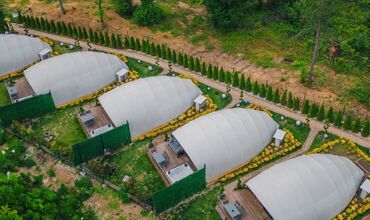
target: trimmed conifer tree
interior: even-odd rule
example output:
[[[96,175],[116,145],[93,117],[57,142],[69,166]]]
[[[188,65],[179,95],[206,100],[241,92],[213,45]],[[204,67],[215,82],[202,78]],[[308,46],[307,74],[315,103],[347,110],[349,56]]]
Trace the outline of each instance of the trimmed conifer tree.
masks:
[[[94,33],[92,29],[90,27],[88,33],[89,31],[89,40],[90,42],[94,42]]]
[[[135,50],[137,51],[141,51],[141,44],[139,39],[137,38],[136,37],[135,46]]]
[[[266,99],[270,101],[274,100],[273,99],[273,91],[271,86],[267,86],[267,92]]]
[[[104,45],[105,40],[104,42],[104,36],[102,32],[99,32],[99,41],[100,45]]]
[[[239,89],[244,90],[245,90],[245,84],[246,86],[245,82],[245,78],[244,74],[241,74],[239,86]]]
[[[184,66],[184,58],[182,53],[180,52],[178,56],[178,64],[182,66]]]
[[[78,31],[76,27],[74,26],[72,27],[73,33],[73,37],[76,38],[78,37]]]
[[[191,56],[189,56],[189,69],[193,71],[195,68],[194,62],[194,58]]]
[[[109,36],[107,31],[105,31],[104,36],[104,44],[106,47],[110,47],[111,44]]]
[[[221,82],[225,82],[225,72],[222,66],[219,73],[219,81]]]
[[[218,80],[219,74],[218,67],[216,66],[214,66],[212,75],[212,79],[214,80]]]
[[[322,121],[325,119],[325,109],[324,104],[321,104],[321,105],[318,112],[317,116],[317,120]]]
[[[47,29],[45,27],[45,22],[44,18],[41,17],[40,22],[41,29],[43,30]]]
[[[133,36],[130,36],[129,41],[129,49],[135,50],[135,45],[136,47],[135,43],[135,40]]]
[[[166,59],[166,46],[163,44],[162,43],[161,50],[161,57],[162,59]]]
[[[207,78],[210,78],[211,79],[213,75],[213,69],[211,64],[208,65],[207,74]]]
[[[273,100],[274,103],[280,103],[280,94],[278,89],[276,89],[274,93]]]
[[[230,83],[231,85],[231,73],[228,71],[226,71],[225,74],[225,83],[229,85]]]
[[[159,44],[157,44],[156,47],[156,56],[160,58],[161,58],[161,48]]]
[[[362,130],[361,135],[364,137],[368,137],[370,134],[370,123],[368,119],[365,123],[365,124]]]
[[[317,116],[318,110],[318,106],[314,103],[313,103],[310,108],[309,115],[311,117],[315,118]]]
[[[203,61],[202,65],[201,72],[203,76],[206,76],[207,74],[207,68],[205,63]]]
[[[85,40],[89,39],[88,34],[85,28],[84,27],[82,28],[83,34],[83,39]]]
[[[281,98],[281,103],[283,106],[287,106],[287,94],[288,92],[286,88],[285,90],[282,97]]]
[[[175,51],[176,50],[172,50],[172,63],[176,64],[177,62],[177,55]]]
[[[343,128],[346,130],[351,130],[352,126],[352,118],[349,114],[346,118],[346,119],[344,123]]]
[[[73,29],[71,24],[70,23],[67,25],[67,29],[68,35],[69,37],[73,37]]]
[[[99,34],[95,31],[94,34],[94,38],[93,42],[96,44],[99,44],[100,42]]]
[[[82,27],[78,27],[78,39],[82,40],[83,38],[83,32],[81,28]],[[63,32],[63,34],[64,34],[64,33]]]
[[[201,72],[201,67],[199,58],[197,57],[195,60],[195,71],[197,72]]]
[[[128,36],[126,34],[124,41],[124,45],[126,49],[130,49],[130,41]]]
[[[334,111],[332,107],[330,107],[326,115],[326,119],[331,123],[334,123],[334,118],[335,120],[334,115]]]
[[[111,45],[113,48],[117,48],[118,47],[117,44],[118,46],[117,42],[117,38],[116,38],[114,33],[112,33],[111,36]]]
[[[53,20],[51,20],[50,25],[50,32],[52,33],[56,33],[56,26]]]
[[[146,52],[144,53],[151,54],[151,45],[148,39],[146,42],[147,47],[146,45]]]
[[[51,26],[50,28],[50,23],[46,18],[45,23],[45,30],[48,32],[52,32],[50,30]]]
[[[300,101],[299,97],[296,97],[294,100],[293,109],[297,111],[300,109]]]
[[[141,52],[146,53],[147,49],[147,41],[144,39],[142,39],[141,44]]]
[[[352,132],[357,133],[361,130],[361,123],[360,118],[357,118],[352,128]]]
[[[250,77],[248,77],[246,81],[246,91],[251,92],[252,90],[252,85]]]
[[[266,98],[266,87],[263,83],[260,88],[259,96],[263,98]]]
[[[168,46],[167,48],[166,54],[166,58],[168,61],[172,61],[172,53],[170,48]]]
[[[41,29],[41,25],[40,20],[37,16],[35,19],[35,28],[40,29]]]
[[[62,33],[64,36],[68,36],[68,28],[65,22],[63,22],[61,23],[62,29]]]
[[[335,121],[334,122],[335,126],[339,127],[339,129],[342,125],[342,112],[340,111],[336,113]]]
[[[310,110],[310,105],[309,100],[305,99],[301,113],[304,114],[308,114]]]
[[[32,28],[36,28],[35,19],[32,15],[30,18],[30,27]]]
[[[288,106],[291,110],[293,108],[294,104],[294,102],[293,97],[291,92],[289,90],[288,97]]]
[[[232,86],[234,87],[238,87],[239,85],[239,75],[236,71],[233,76]]]
[[[58,22],[56,24],[56,34],[61,34],[62,33],[62,29],[61,24],[62,23]]]
[[[156,54],[156,48],[154,44],[155,43],[151,43],[150,50],[150,54],[153,56],[157,55]]]
[[[252,87],[253,92],[254,95],[258,95],[260,91],[260,89],[259,85],[257,81],[256,80],[253,84],[253,87],[252,85],[253,88]]]
[[[184,63],[183,63],[185,68],[188,68],[189,66],[189,62],[187,54],[185,54],[184,57]]]
[[[123,48],[122,39],[121,35],[117,35],[117,47],[118,49],[122,49]]]

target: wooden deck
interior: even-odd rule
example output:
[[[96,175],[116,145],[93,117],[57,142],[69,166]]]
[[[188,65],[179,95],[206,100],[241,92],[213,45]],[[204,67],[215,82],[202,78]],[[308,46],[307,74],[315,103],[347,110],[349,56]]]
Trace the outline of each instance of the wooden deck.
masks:
[[[234,191],[230,194],[225,194],[225,199],[230,202],[234,203],[238,202],[242,208],[243,209],[242,214],[241,220],[272,220],[272,219],[266,211],[262,205],[254,195],[249,189],[244,189],[242,190],[238,190]],[[221,217],[228,219],[227,214],[220,200],[217,205],[216,209],[219,213]]]
[[[80,123],[83,128],[84,131],[86,136],[89,137],[90,137],[90,132],[95,130],[99,128],[108,125],[112,125],[113,127],[113,123],[109,117],[106,113],[102,106],[96,106],[96,104],[95,103],[91,103],[84,106],[83,105],[83,110],[86,111],[90,111],[92,114],[94,118],[94,120],[91,124],[87,125],[84,125],[80,119],[80,118],[81,117],[77,116]]]
[[[16,80],[15,81],[15,87],[17,90],[17,94],[16,99],[13,99],[14,101],[20,99],[27,97],[32,96],[35,94],[32,88],[29,84],[25,77],[23,77]]]

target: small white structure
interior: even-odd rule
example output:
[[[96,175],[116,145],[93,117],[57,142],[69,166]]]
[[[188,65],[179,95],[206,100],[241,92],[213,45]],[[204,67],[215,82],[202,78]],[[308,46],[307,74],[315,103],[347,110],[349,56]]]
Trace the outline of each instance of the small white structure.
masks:
[[[43,50],[39,52],[40,60],[42,61],[47,59],[51,57],[51,54],[52,50],[48,48],[47,48],[43,49]]]
[[[90,136],[93,137],[94,137],[107,132],[115,128],[113,127],[115,126],[110,125],[107,125],[100,127],[92,131],[90,131]]]
[[[206,98],[205,96],[201,95],[199,95],[194,101],[196,109],[196,112],[200,112],[198,111],[205,106]]]
[[[361,185],[360,187],[361,191],[360,197],[362,198],[360,199],[364,199],[369,195],[370,191],[370,180],[368,179],[366,179]]]
[[[277,129],[273,137],[275,141],[275,145],[278,146],[280,146],[286,134],[286,132],[280,129]]]
[[[188,165],[190,164],[185,163],[166,172],[166,175],[169,179],[172,184],[188,176],[194,172],[190,166]]]
[[[119,82],[123,82],[128,76],[129,69],[127,68],[123,68],[116,73],[117,77],[117,81]]]

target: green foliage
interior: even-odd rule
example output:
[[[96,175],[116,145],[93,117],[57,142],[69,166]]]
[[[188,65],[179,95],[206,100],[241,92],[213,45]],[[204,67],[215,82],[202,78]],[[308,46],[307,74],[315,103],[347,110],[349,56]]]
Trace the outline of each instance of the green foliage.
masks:
[[[157,23],[163,18],[163,14],[164,14],[162,10],[157,4],[152,1],[154,0],[142,0],[141,3],[134,12],[133,17],[134,21],[139,25],[142,26],[151,26]]]
[[[117,48],[117,40],[114,34],[112,32],[111,37],[111,47],[116,48]]]
[[[282,97],[281,98],[281,103],[283,106],[287,106],[287,98],[288,92],[285,88],[285,90]]]
[[[325,109],[324,104],[321,104],[321,105],[318,112],[317,116],[317,120],[322,121],[325,119]]]
[[[273,99],[273,91],[271,86],[266,86],[268,87],[267,92],[266,99],[270,101],[274,100]]]
[[[131,202],[131,200],[128,195],[127,190],[123,187],[122,186],[118,192],[118,197],[120,198],[121,202],[126,204]]]
[[[73,37],[73,35],[74,35],[72,26],[70,23],[67,25],[67,29],[68,35],[69,37]]]
[[[5,138],[4,131],[1,127],[0,130],[0,146],[4,144],[5,142]]]
[[[205,63],[203,62],[201,70],[202,75],[205,76],[207,75],[207,68]]]
[[[370,122],[368,119],[365,123],[365,124],[362,130],[361,135],[364,137],[368,137],[370,134]]]
[[[108,33],[109,32],[104,32],[104,46],[109,47],[110,45],[110,39]]]
[[[232,86],[234,87],[238,87],[239,85],[239,75],[236,71],[233,75]]]
[[[100,43],[100,39],[98,33],[96,32],[94,32],[94,38],[93,42],[96,44],[99,44]]]
[[[135,44],[135,48],[133,48],[137,51],[141,51],[141,47],[140,40],[137,38],[136,37]]]
[[[248,77],[246,83],[246,91],[251,92],[252,90],[252,85],[250,77]]]
[[[310,106],[309,101],[308,99],[305,99],[303,107],[301,112],[303,113],[301,114],[308,114],[310,110]]]
[[[219,76],[219,74],[218,67],[216,66],[214,66],[212,74],[212,79],[217,81]]]
[[[136,46],[135,40],[133,36],[130,37],[129,45],[129,49],[130,49],[134,50]]]
[[[122,39],[121,35],[118,35],[117,38],[117,47],[118,49],[122,49],[123,48]]]
[[[162,53],[161,54],[161,49],[160,45],[156,45],[155,49],[156,55],[157,57],[161,57]]]
[[[280,94],[278,89],[276,89],[274,93],[273,100],[274,103],[280,103]]]
[[[326,119],[331,123],[334,123],[334,112],[333,107],[330,107],[326,115]]]
[[[88,34],[85,28],[84,27],[82,28],[83,38],[84,40],[88,40],[89,38]],[[67,35],[67,34],[66,33],[66,35]]]
[[[352,118],[349,114],[346,118],[345,122],[344,123],[343,128],[346,130],[351,130],[352,128]]]
[[[172,53],[172,63],[176,64],[177,62],[177,55],[175,50],[173,50]],[[198,72],[200,72],[200,67],[199,65],[199,69]],[[197,66],[196,64],[196,68],[198,68]],[[199,60],[198,57],[197,59]]]
[[[88,37],[88,38],[90,42],[94,42],[94,33],[92,29],[90,27],[88,31],[89,32]]]
[[[262,98],[266,98],[266,88],[265,84],[262,84],[259,91],[259,96]]]
[[[180,52],[178,56],[178,64],[182,66],[184,66],[184,58],[182,53]]]
[[[47,172],[48,176],[51,177],[55,177],[56,175],[55,170],[51,169],[50,168]]]
[[[125,38],[124,43],[126,49],[130,49],[130,43],[129,38],[126,34]]]
[[[166,55],[166,59],[169,61],[172,61],[172,56],[171,49],[167,47]]]
[[[225,75],[225,83],[227,84],[231,84],[231,74],[228,70]]]
[[[310,117],[315,118],[317,116],[319,108],[318,110],[318,108],[317,104],[313,103],[310,108],[309,115]]]
[[[354,124],[353,123],[352,132],[356,133],[360,132],[361,128],[361,122],[360,118],[357,118]]]
[[[194,59],[191,55],[189,58],[189,69],[193,71],[195,67],[194,64]]]
[[[342,125],[342,112],[340,111],[336,113],[335,121],[334,122],[335,126],[339,127],[339,129]]]
[[[239,87],[240,90],[245,90],[245,78],[244,74],[241,74],[240,82]]]
[[[253,91],[254,96],[255,95],[258,95],[260,91],[260,89],[257,81],[255,81],[253,85],[253,89],[252,87]]]
[[[219,73],[219,81],[221,82],[225,82],[225,72],[222,66]]]
[[[195,72],[201,72],[201,67],[199,58],[197,57],[195,60],[195,69],[194,67]]]
[[[207,77],[211,79],[213,76],[213,69],[211,64],[209,64],[208,67],[207,73]]]
[[[294,100],[293,106],[293,110],[294,110],[298,111],[300,108],[300,101],[299,97],[296,97]]]
[[[294,103],[293,97],[291,92],[289,90],[288,97],[288,107],[291,109],[293,109]]]
[[[62,34],[62,27],[60,22],[57,22],[56,25],[56,34]]]
[[[53,20],[50,22],[50,32],[52,33],[56,33],[56,26]]]
[[[99,32],[99,41],[100,45],[104,45],[105,44],[105,40],[104,36],[102,32]]]
[[[115,7],[119,15],[129,18],[132,17],[134,11],[134,7],[132,1],[133,0],[114,0]]]

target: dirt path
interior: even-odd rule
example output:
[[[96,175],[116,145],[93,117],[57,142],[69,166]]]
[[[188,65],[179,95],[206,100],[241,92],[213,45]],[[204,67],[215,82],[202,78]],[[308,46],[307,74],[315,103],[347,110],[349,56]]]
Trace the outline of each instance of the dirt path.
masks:
[[[343,91],[355,84],[349,75],[336,75],[331,69],[324,67],[321,68],[335,85],[335,88],[325,88],[325,86],[318,86],[318,88],[308,88],[300,83],[300,72],[285,69],[271,68],[261,68],[245,59],[243,54],[232,55],[222,52],[221,44],[218,40],[208,36],[209,44],[213,45],[215,49],[209,50],[203,45],[192,45],[187,38],[182,35],[175,35],[170,32],[155,31],[148,28],[140,27],[128,20],[124,19],[112,10],[107,9],[105,12],[105,20],[107,24],[109,32],[119,33],[123,36],[127,34],[137,37],[141,39],[146,38],[157,44],[163,44],[168,45],[173,49],[201,58],[202,61],[223,66],[225,70],[232,71],[232,70],[239,71],[247,76],[251,76],[252,80],[256,80],[260,83],[268,82],[271,85],[282,90],[289,89],[294,94],[302,99],[306,94],[310,94],[309,98],[310,102],[321,103],[325,100],[325,104],[333,106],[337,111],[342,109],[341,97],[337,95],[338,88]],[[27,15],[32,15],[79,25],[87,28],[90,27],[96,30],[101,30],[102,26],[96,13],[97,7],[89,1],[65,1],[64,5],[67,15],[61,16],[57,3],[51,4],[46,4],[42,1],[36,0],[29,0],[27,5],[23,5],[24,9],[32,8],[32,11],[28,11]],[[347,111],[364,116],[368,114],[364,105],[353,100],[346,99],[349,103],[346,104]],[[197,15],[204,16],[205,12],[201,7],[193,8],[184,3],[180,3],[176,6],[180,9],[191,10],[192,12],[190,17]],[[20,0],[13,0],[15,1],[7,6],[14,9],[21,7]],[[179,29],[184,27],[179,24]],[[173,11],[178,8],[172,8]]]
[[[299,112],[295,112],[283,106],[275,104],[271,102],[254,95],[250,93],[244,92],[244,99],[247,99],[253,103],[261,106],[271,110],[272,111],[303,122],[305,121],[306,117]],[[200,73],[196,73],[178,65],[173,65],[173,71],[180,73],[186,74],[193,77],[197,80],[202,83],[210,86],[221,91],[226,91],[226,84],[204,77]],[[101,51],[118,53],[144,61],[155,65],[156,61],[155,57],[139,52],[134,51],[130,50],[123,50],[110,48],[92,44],[93,48]],[[365,147],[370,148],[370,139],[368,136],[367,138],[363,137],[359,134],[355,134],[349,131],[345,131],[332,126],[328,130],[329,132],[338,136],[344,136],[358,144]],[[51,39],[62,42],[70,44],[74,44],[75,40],[67,37],[51,34],[33,30],[30,30],[29,33],[36,35],[43,35]],[[227,106],[230,107],[237,103],[239,99],[240,94],[240,90],[237,88],[231,88],[230,93],[234,101]],[[311,119],[310,126],[312,131],[318,131],[323,129],[324,123],[313,119]],[[167,69],[169,63],[164,60],[160,60],[159,64],[162,68]],[[14,24],[14,30],[23,33],[23,29],[20,25]],[[80,41],[80,45],[84,48],[88,47],[85,41]]]

